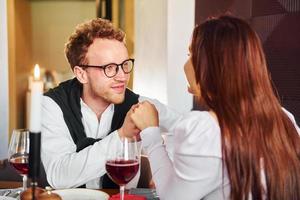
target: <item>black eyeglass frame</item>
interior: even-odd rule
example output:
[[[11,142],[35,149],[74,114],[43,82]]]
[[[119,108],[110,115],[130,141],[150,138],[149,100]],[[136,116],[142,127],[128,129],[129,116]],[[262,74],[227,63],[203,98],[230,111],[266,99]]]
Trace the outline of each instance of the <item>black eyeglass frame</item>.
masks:
[[[132,70],[134,66],[134,63],[135,59],[131,58],[129,59],[127,59],[123,61],[123,62],[119,64],[113,63],[111,63],[104,65],[99,66],[95,65],[78,65],[79,67],[86,68],[90,68],[88,67],[94,68],[98,68],[103,69],[104,73],[108,78],[112,78],[112,77],[116,76],[119,70],[119,66],[120,66],[122,70],[125,74],[129,74]],[[115,74],[113,76],[109,76],[106,74],[106,70],[104,69],[110,65],[116,65],[117,67],[115,71]],[[132,63],[132,67],[130,71],[124,71],[123,65],[128,61],[131,61]]]

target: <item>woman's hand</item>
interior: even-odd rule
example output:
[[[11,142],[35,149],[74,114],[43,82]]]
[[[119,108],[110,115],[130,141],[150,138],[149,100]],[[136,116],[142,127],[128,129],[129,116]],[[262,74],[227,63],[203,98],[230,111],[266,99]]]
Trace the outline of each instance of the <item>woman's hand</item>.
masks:
[[[158,113],[154,105],[147,101],[143,101],[145,102],[141,102],[135,106],[131,114],[131,118],[132,120],[138,128],[138,129],[143,130],[146,128],[150,127],[154,127],[159,125],[159,122]]]

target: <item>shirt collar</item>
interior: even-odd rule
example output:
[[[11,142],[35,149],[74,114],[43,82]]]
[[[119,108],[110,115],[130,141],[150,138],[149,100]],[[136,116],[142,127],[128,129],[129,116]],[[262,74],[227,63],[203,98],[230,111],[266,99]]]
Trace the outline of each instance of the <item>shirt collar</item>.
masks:
[[[83,108],[89,112],[90,113],[91,113],[95,114],[93,110],[81,99],[83,98],[80,98],[80,104],[81,108]],[[112,102],[104,111],[102,114],[102,115],[106,115],[108,113],[113,113],[114,111],[114,105]]]

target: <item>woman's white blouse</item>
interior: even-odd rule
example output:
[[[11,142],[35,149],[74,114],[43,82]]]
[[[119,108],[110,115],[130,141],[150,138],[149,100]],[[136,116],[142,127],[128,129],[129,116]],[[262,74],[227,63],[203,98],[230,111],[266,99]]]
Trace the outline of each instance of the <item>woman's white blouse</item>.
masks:
[[[167,152],[161,136],[159,128],[154,127],[150,127],[141,132],[142,144],[148,154],[155,184],[158,193],[161,199],[181,199],[188,200],[193,199],[198,200],[203,198],[208,199],[227,199],[229,188],[226,172],[223,177],[221,146],[221,140],[220,129],[217,121],[207,112],[198,111],[194,111],[183,116],[182,120],[177,124],[172,144],[166,145],[174,145],[171,152]],[[172,161],[168,155],[172,155]]]
[[[141,132],[142,144],[148,154],[154,181],[161,200],[184,200],[197,200],[201,199],[212,200],[229,199],[230,188],[227,173],[226,167],[222,168],[221,137],[219,125],[217,121],[209,112],[201,111],[192,111],[184,116],[175,128],[174,134],[166,134],[173,137],[169,144],[167,139],[167,143],[163,144],[163,140],[159,128],[153,127],[149,127]],[[292,114],[283,109],[294,123],[297,130],[299,133],[299,128],[296,124]]]

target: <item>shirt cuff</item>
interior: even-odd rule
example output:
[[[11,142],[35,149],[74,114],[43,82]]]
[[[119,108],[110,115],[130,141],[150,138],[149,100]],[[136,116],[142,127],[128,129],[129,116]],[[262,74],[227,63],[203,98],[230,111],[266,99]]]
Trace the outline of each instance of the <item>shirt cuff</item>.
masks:
[[[149,127],[145,129],[140,133],[142,141],[142,145],[149,154],[155,147],[156,147],[163,144],[163,140],[160,133],[160,128],[158,127]]]

